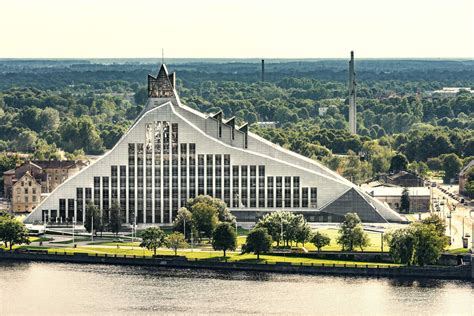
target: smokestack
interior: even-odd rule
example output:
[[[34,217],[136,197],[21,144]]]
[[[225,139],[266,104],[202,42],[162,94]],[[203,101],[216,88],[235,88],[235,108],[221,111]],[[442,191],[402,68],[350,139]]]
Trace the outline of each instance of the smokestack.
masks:
[[[356,84],[354,66],[354,53],[355,52],[351,51],[351,58],[349,64],[349,129],[352,134],[357,134],[356,117]]]
[[[264,82],[265,80],[265,70],[264,59],[262,59],[261,62],[261,81]]]

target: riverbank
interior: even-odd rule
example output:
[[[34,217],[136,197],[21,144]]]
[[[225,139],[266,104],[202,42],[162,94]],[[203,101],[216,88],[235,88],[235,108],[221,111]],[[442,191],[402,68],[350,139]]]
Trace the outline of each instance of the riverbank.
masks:
[[[14,252],[0,251],[0,260],[33,261],[56,262],[91,264],[102,264],[148,266],[168,268],[208,269],[212,270],[245,271],[309,274],[320,275],[372,276],[377,277],[405,277],[474,280],[474,267],[470,264],[449,267],[439,266],[415,267],[382,265],[345,264],[341,265],[335,264],[330,265],[326,264],[303,263],[295,264],[291,262],[266,262],[256,263],[233,261],[223,261],[200,259],[191,260],[181,256],[167,256],[151,257],[131,255],[116,255],[60,252],[53,253],[29,251]]]

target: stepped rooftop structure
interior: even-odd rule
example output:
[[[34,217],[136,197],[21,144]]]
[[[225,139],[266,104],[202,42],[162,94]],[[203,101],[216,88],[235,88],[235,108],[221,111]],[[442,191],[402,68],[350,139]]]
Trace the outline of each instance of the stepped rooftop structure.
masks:
[[[181,103],[176,91],[175,74],[169,74],[165,65],[162,65],[157,76],[148,76],[148,100],[144,109],[129,129],[110,151],[59,186],[35,208],[24,222],[30,223],[51,222],[84,221],[86,203],[94,203],[104,212],[115,202],[119,205],[124,223],[143,225],[153,224],[170,225],[180,208],[185,205],[187,200],[198,195],[209,195],[224,200],[239,222],[254,222],[267,213],[279,210],[286,210],[302,214],[311,222],[340,222],[347,212],[356,212],[364,222],[382,223],[403,221],[399,214],[371,196],[349,181],[317,162],[276,145],[250,132],[247,124],[237,127],[235,118],[224,119],[222,112],[206,115]]]

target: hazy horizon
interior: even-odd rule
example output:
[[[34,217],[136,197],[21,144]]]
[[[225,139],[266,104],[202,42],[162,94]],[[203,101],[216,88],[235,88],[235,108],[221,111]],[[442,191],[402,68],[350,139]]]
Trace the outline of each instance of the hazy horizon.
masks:
[[[352,1],[338,0],[323,3],[309,0],[298,0],[291,3],[281,0],[269,1],[233,1],[203,0],[199,1],[179,0],[171,2],[142,0],[128,1],[123,0],[83,1],[35,0],[10,1],[0,0],[0,9],[3,13],[0,26],[3,31],[0,58],[63,59],[161,58],[163,47],[167,59],[185,58],[236,59],[347,59],[350,51],[354,50],[358,59],[474,59],[474,4],[471,0],[439,1],[421,0],[417,1],[405,0],[390,2],[371,0]]]

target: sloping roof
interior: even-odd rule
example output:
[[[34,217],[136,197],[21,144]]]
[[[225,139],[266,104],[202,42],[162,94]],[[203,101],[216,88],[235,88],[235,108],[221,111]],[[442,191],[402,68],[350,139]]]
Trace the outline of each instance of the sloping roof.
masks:
[[[79,164],[78,161],[72,160],[64,160],[60,161],[56,160],[33,160],[35,161],[31,161],[31,162],[44,169],[67,169],[74,168]]]
[[[375,187],[367,190],[369,193],[375,197],[382,196],[394,196],[394,197],[402,195],[404,188],[400,187]],[[406,189],[408,189],[409,196],[430,196],[430,189],[427,187],[411,187]]]
[[[401,171],[397,173],[389,176],[390,179],[397,179],[403,177],[409,177],[421,179],[420,177],[415,174],[404,171]]]
[[[321,209],[321,211],[343,216],[349,212],[353,212],[356,208],[358,210],[357,212],[360,218],[364,222],[381,222],[379,223],[390,221],[391,219],[381,215],[375,208],[374,206],[367,202],[367,200],[361,196],[359,192],[353,188],[351,188],[342,195],[338,197],[332,202]]]
[[[459,174],[461,176],[463,176],[468,173],[469,170],[473,167],[474,167],[474,160],[471,160],[466,166],[462,168]]]

